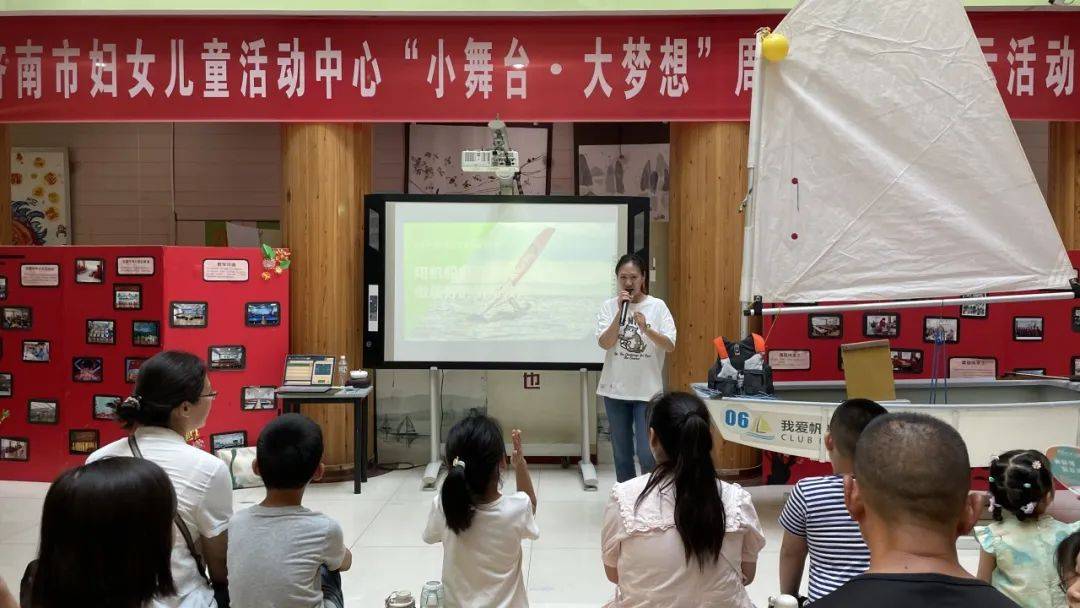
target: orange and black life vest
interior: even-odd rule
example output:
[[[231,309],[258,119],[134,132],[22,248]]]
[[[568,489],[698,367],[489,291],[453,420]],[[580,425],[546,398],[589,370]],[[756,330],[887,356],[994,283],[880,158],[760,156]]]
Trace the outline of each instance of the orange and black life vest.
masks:
[[[708,382],[709,388],[719,392],[724,396],[747,395],[772,395],[774,391],[772,371],[768,363],[766,346],[764,338],[755,333],[737,342],[731,342],[722,337],[715,338],[714,343],[717,353],[717,360],[709,371]],[[745,363],[756,355],[760,357],[760,367],[756,366],[752,369],[745,369]]]

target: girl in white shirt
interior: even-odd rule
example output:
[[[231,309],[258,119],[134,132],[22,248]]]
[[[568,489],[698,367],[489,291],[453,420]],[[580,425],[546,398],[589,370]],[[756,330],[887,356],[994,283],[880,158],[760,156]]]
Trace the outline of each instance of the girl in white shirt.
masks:
[[[605,511],[602,533],[603,561],[608,578],[618,586],[615,599],[607,605],[612,608],[695,608],[714,607],[753,608],[745,588],[754,578],[758,553],[764,547],[765,538],[749,494],[738,485],[721,482],[716,476],[711,457],[712,442],[709,414],[704,403],[694,395],[678,392],[665,394],[653,402],[649,428],[649,443],[657,463],[653,472],[614,486]]]
[[[446,447],[448,474],[432,506],[422,539],[429,544],[442,543],[444,547],[442,578],[447,608],[482,606],[486,608],[523,608],[528,606],[521,568],[523,559],[521,544],[522,539],[537,539],[539,534],[534,518],[537,501],[525,459],[522,454],[520,430],[512,430],[513,450],[512,460],[518,492],[506,496],[499,492],[501,473],[507,464],[502,429],[495,420],[485,415],[472,415],[455,424],[449,432]]]

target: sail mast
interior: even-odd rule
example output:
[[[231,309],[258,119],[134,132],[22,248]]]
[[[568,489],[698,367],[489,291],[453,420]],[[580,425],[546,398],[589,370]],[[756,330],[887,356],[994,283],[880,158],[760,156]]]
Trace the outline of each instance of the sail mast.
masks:
[[[761,28],[756,32],[755,53],[753,73],[753,86],[751,90],[751,103],[749,141],[747,159],[748,183],[746,196],[738,208],[744,215],[744,225],[740,298],[744,310],[749,309],[753,297],[750,292],[751,288],[753,268],[754,234],[755,188],[757,163],[760,156],[761,109],[764,92],[762,84],[763,72],[761,68],[762,58],[762,38],[768,32],[768,28]],[[749,331],[747,316],[741,319],[741,335],[747,335]]]

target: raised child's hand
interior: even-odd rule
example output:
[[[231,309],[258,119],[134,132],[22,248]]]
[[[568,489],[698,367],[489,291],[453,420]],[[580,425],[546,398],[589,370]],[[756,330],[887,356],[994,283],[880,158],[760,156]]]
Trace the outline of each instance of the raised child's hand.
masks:
[[[511,433],[513,449],[511,458],[511,462],[515,467],[526,466],[526,462],[523,455],[521,437],[521,431],[518,429],[513,429]]]

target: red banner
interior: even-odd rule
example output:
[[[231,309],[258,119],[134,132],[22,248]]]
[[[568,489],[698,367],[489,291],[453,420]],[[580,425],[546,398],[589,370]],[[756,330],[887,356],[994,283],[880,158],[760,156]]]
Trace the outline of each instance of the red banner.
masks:
[[[6,17],[0,24],[0,122],[119,121],[486,121],[497,115],[511,121],[617,121],[748,120],[754,33],[760,25],[775,26],[780,15],[499,19],[453,19],[138,17]],[[1080,93],[1075,85],[1075,47],[1080,44],[1080,13],[1002,12],[970,14],[1009,111],[1015,119],[1080,120]]]

